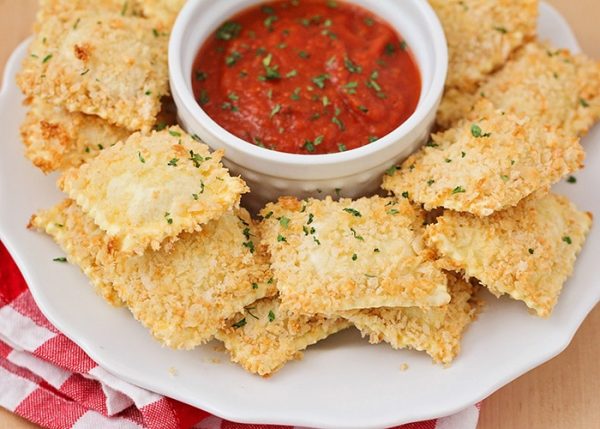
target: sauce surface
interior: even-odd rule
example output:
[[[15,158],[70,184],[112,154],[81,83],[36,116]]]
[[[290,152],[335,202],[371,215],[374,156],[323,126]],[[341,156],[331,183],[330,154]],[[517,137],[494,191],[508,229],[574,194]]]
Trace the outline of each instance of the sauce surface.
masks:
[[[342,152],[364,146],[388,134],[409,118],[416,109],[421,91],[420,73],[408,46],[397,32],[386,22],[362,8],[339,1],[327,0],[279,0],[247,9],[223,24],[202,46],[194,63],[192,81],[195,98],[206,113],[221,126],[242,139],[268,149],[297,154],[321,154]]]

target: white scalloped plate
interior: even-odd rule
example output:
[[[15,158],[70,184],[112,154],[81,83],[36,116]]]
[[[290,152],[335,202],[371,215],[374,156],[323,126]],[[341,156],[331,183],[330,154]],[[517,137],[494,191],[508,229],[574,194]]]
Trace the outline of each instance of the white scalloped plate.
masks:
[[[14,78],[27,49],[24,43],[17,49],[8,63],[0,100],[0,124],[3,131],[0,160],[0,235],[22,271],[40,308],[52,323],[80,346],[103,367],[127,381],[204,409],[219,416],[235,421],[335,428],[357,428],[382,427],[449,415],[481,400],[517,377],[552,358],[566,348],[583,320],[600,299],[600,228],[594,228],[578,261],[575,274],[568,282],[553,316],[547,321],[530,316],[523,304],[506,299],[498,300],[487,296],[488,306],[477,322],[466,332],[461,355],[449,369],[434,365],[426,355],[409,351],[394,351],[386,345],[371,346],[354,330],[345,331],[309,349],[303,361],[292,362],[270,379],[264,379],[248,374],[233,364],[210,344],[190,352],[174,351],[163,348],[123,309],[113,309],[96,296],[86,279],[76,267],[52,262],[63,253],[48,237],[25,229],[31,213],[56,203],[64,197],[55,189],[55,177],[42,175],[24,157],[17,129],[25,113],[21,105],[22,97],[14,83]],[[600,129],[596,128],[585,140],[588,168],[577,175],[577,185],[559,184],[555,190],[566,194],[584,209],[600,215]],[[542,6],[540,34],[552,40],[556,45],[578,50],[575,38],[563,18],[546,4]],[[401,363],[409,364],[409,371],[400,371]],[[171,366],[177,369],[178,376],[169,375]]]

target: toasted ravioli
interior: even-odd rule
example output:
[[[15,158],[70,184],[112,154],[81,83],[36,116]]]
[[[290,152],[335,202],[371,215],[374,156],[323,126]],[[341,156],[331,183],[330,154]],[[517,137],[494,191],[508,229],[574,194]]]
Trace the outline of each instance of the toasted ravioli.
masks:
[[[450,303],[440,307],[433,307],[429,309],[411,308],[386,308],[350,311],[340,314],[351,321],[361,332],[363,336],[368,336],[371,343],[375,344],[385,341],[396,349],[408,348],[427,352],[436,363],[448,364],[457,356],[460,350],[460,341],[463,333],[468,325],[476,318],[481,306],[480,302],[474,296],[477,289],[454,274],[448,274],[449,285],[448,286],[451,297]]]
[[[550,186],[567,174],[582,168],[585,154],[577,138],[541,125],[534,119],[522,118],[481,107],[479,120],[464,121],[446,132],[433,135],[431,142],[406,160],[398,171],[384,178],[383,188],[398,195],[408,193],[409,198],[424,205],[426,211],[439,207],[486,216],[503,209],[517,205],[519,201],[538,190],[548,190]]]
[[[108,257],[110,252],[106,235],[90,219],[85,216],[72,200],[66,200],[50,209],[41,211],[31,217],[29,227],[45,232],[63,249],[67,256],[68,261],[80,267],[97,291],[106,301],[115,306],[122,305],[121,300],[113,287],[111,279],[107,274],[103,266],[103,261]]]
[[[67,7],[65,11],[52,14],[47,11],[65,2],[46,1],[39,12],[35,36],[17,80],[22,91],[29,97],[38,98],[62,106],[71,112],[80,112],[91,115],[96,115],[118,126],[132,130],[148,130],[154,125],[156,117],[160,110],[160,98],[169,93],[167,56],[168,34],[158,30],[151,20],[133,16],[123,16],[117,11],[94,8],[78,10]]]
[[[127,140],[106,149],[93,160],[77,169],[69,170],[60,180],[59,186],[89,214],[100,228],[107,232],[121,251],[128,253],[134,252],[140,254],[149,246],[156,251],[164,241],[173,243],[182,232],[200,231],[204,224],[221,216],[239,203],[241,193],[248,191],[242,179],[231,177],[221,163],[222,152],[210,153],[208,147],[186,134],[178,127],[172,127],[146,136],[137,132]]]
[[[96,116],[68,112],[62,108],[45,102],[39,99],[33,99],[29,105],[29,110],[21,127],[21,135],[25,148],[25,155],[33,164],[44,172],[62,171],[79,166],[97,156],[100,151],[113,145],[119,141],[127,138],[131,134],[128,130],[114,126]]]
[[[162,23],[167,27],[172,27],[179,12],[185,4],[187,0],[145,0],[139,2],[144,15],[148,18],[156,22]]]
[[[200,233],[186,234],[169,250],[149,251],[141,256],[127,256],[115,251],[110,238],[70,199],[56,207],[33,217],[30,225],[48,232],[66,252],[70,261],[80,266],[105,298],[114,303],[120,298],[142,324],[160,341],[171,348],[190,349],[209,340],[223,324],[224,320],[258,299],[275,293],[266,257],[260,249],[254,224],[245,210],[225,214],[218,220],[211,222]]]
[[[546,126],[563,129],[568,136],[583,136],[600,117],[600,63],[581,55],[572,55],[566,50],[558,50],[546,44],[535,42],[527,45],[516,54],[515,58],[508,62],[504,68],[484,81],[478,90],[472,94],[454,90],[447,91],[439,111],[437,120],[442,127],[447,128],[466,116],[478,116],[477,101],[482,98],[489,100],[496,109],[522,117],[527,116]]]
[[[312,199],[302,202],[288,196],[263,209],[263,239],[270,252],[272,265],[284,310],[301,314],[333,314],[344,310],[390,306],[438,306],[449,302],[445,275],[439,270],[422,242],[422,227],[425,214],[410,204],[408,200],[376,197],[353,201],[346,199],[336,202],[329,197],[323,201]]]
[[[302,351],[311,345],[349,326],[348,322],[341,318],[318,315],[308,316],[292,316],[281,309],[279,298],[267,298],[258,301],[230,319],[224,328],[217,333],[216,338],[222,341],[230,354],[232,361],[239,364],[248,371],[263,376],[270,375],[277,371],[289,361],[302,358]]]
[[[565,281],[572,273],[576,257],[583,245],[586,236],[592,224],[592,214],[578,211],[565,197],[549,194],[540,198],[533,196],[523,201],[516,207],[495,214],[486,218],[478,218],[472,215],[449,211],[427,228],[426,240],[439,254],[447,268],[463,272],[468,277],[476,278],[493,293],[498,296],[505,294],[524,302],[540,316],[545,317],[550,315]]]
[[[485,76],[503,65],[514,50],[535,36],[538,12],[538,0],[430,0],[430,3],[439,17],[445,32],[449,50],[449,64],[447,86],[451,88],[459,88],[464,91],[473,91]]]

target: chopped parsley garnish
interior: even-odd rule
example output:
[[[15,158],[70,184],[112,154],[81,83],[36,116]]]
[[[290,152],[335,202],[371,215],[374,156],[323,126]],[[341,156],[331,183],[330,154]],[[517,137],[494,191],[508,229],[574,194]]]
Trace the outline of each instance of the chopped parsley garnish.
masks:
[[[491,133],[484,133],[479,125],[475,124],[474,123],[471,127],[471,133],[475,138],[490,137],[491,135]]]
[[[67,262],[67,261],[66,257],[58,257],[53,259],[54,262],[59,262],[63,263]]]
[[[166,211],[164,216],[166,220],[169,225],[173,224],[173,220],[170,213]]]
[[[195,154],[193,150],[190,150],[190,156],[189,160],[191,160],[196,168],[200,168],[202,161],[203,163],[206,159],[207,160],[211,158],[205,158],[200,155],[196,153]]]
[[[364,238],[362,236],[358,235],[355,229],[354,228],[350,228],[350,229],[352,233],[354,238],[360,241],[364,241]]]
[[[295,101],[299,101],[300,100],[300,96],[301,88],[299,87],[298,86],[290,96],[291,99]]]
[[[311,80],[318,88],[323,89],[325,88],[325,82],[331,78],[328,74],[322,74],[312,78],[312,80]]]
[[[567,181],[569,184],[573,184],[577,183],[577,181],[576,177],[572,176],[570,176],[567,180]]]
[[[232,325],[235,329],[238,329],[244,327],[247,323],[246,318],[244,318],[240,320]]]
[[[275,104],[271,111],[270,116],[271,119],[277,114],[281,111],[282,106],[279,104]]]
[[[306,59],[310,57],[310,54],[305,51],[302,50],[298,52],[298,54],[301,58]]]
[[[385,173],[387,176],[392,176],[400,169],[396,166],[393,166],[389,168],[385,171]]]
[[[175,131],[171,130],[169,130],[169,134],[174,137],[180,137],[182,136],[180,132]]]
[[[362,67],[352,61],[349,57],[345,57],[344,62],[344,64],[347,70],[351,73],[357,73],[357,74],[362,72]]]
[[[314,220],[314,215],[315,214],[309,213],[307,224],[308,225],[312,224]]]
[[[146,161],[144,157],[142,156],[141,152],[138,152],[138,157],[141,163],[145,163]]]
[[[279,220],[281,226],[285,228],[288,228],[290,220],[290,219],[284,216],[282,216]]]
[[[278,20],[278,17],[275,15],[269,15],[264,21],[264,25],[271,33],[273,30],[273,23]]]
[[[210,101],[207,90],[206,89],[202,89],[199,96],[198,101],[201,106],[208,104],[209,100]]]
[[[362,217],[362,214],[358,211],[356,209],[350,208],[345,208],[342,210],[356,217]]]
[[[271,309],[268,314],[268,316],[269,322],[273,322],[275,319],[275,315],[273,311]]]
[[[409,197],[409,193],[410,192],[406,191],[401,194],[403,198],[408,199]]]
[[[280,79],[281,76],[278,70],[278,66],[275,65],[271,66],[272,60],[272,54],[268,54],[262,61],[265,71],[265,75],[261,76],[262,80],[273,80]]]
[[[341,143],[339,143],[338,146],[338,150],[339,152],[343,152],[347,151],[347,148],[345,144]]]
[[[399,210],[395,209],[389,209],[391,210],[387,211],[387,214],[392,215],[396,215],[400,213]]]
[[[231,40],[237,37],[240,33],[242,28],[241,25],[235,22],[226,22],[217,30],[216,35],[217,39],[226,41]]]
[[[47,57],[46,55],[42,61],[42,63],[46,63],[47,62],[51,59],[52,59],[53,55],[54,54],[48,54]]]
[[[457,186],[457,187],[453,189],[452,194],[455,194],[464,193],[467,191],[461,186]]]
[[[528,250],[529,254],[533,255],[534,254],[534,250],[533,248],[529,248]]]
[[[287,242],[286,236],[285,238],[283,235],[279,234],[277,238],[277,242]]]
[[[176,167],[179,160],[178,158],[174,158],[172,159],[168,162],[168,166],[171,166]]]
[[[583,98],[579,98],[579,102],[582,107],[587,108],[590,106],[588,101]]]
[[[341,120],[336,116],[334,116],[331,121],[336,125],[337,125],[340,130],[343,131],[345,130],[345,126]]]
[[[293,70],[292,70],[286,74],[286,78],[290,78],[294,77],[298,75],[298,71],[295,69]]]
[[[307,140],[305,142],[303,147],[309,152],[313,153],[316,149],[316,146],[320,145],[323,141],[325,136],[321,135],[316,137],[313,141]]]
[[[503,34],[506,34],[508,32],[506,28],[501,26],[495,26],[494,29],[495,30]]]
[[[254,253],[255,251],[255,249],[254,242],[250,240],[248,241],[243,243],[243,246],[247,248],[250,252],[250,253]]]
[[[206,73],[202,71],[197,70],[195,73],[195,77],[196,81],[205,81],[207,78],[207,73]]]
[[[259,285],[256,283],[252,283],[252,289],[255,290],[259,288]]]
[[[432,186],[435,182],[435,180],[431,179],[429,180],[428,180],[427,184],[429,185],[427,186]]]
[[[363,21],[365,24],[365,25],[369,26],[369,27],[374,25],[375,22],[373,18],[369,17],[365,17]]]
[[[228,55],[225,59],[225,63],[228,67],[232,67],[234,65],[242,58],[242,54],[236,51],[232,51],[230,55]]]
[[[561,240],[567,244],[571,245],[572,244],[572,240],[571,237],[567,236],[564,236]]]
[[[352,256],[352,260],[355,261],[358,259],[358,256],[355,252]]]

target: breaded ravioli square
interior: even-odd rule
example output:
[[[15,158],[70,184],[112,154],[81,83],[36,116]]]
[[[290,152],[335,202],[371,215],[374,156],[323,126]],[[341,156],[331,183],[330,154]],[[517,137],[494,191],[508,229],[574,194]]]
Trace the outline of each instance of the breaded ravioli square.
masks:
[[[449,63],[447,87],[470,91],[475,90],[478,83],[487,75],[503,65],[514,50],[535,36],[536,32],[539,0],[428,0],[439,17],[445,32],[449,50]]]
[[[47,103],[40,99],[34,99],[29,102],[29,109],[20,130],[22,140],[25,146],[25,155],[33,164],[45,173],[50,173],[54,171],[62,171],[79,166],[95,157],[104,149],[126,138],[131,134],[128,130],[114,126],[96,116],[79,113],[71,113],[58,106]]]
[[[104,150],[93,160],[77,169],[67,171],[60,180],[59,186],[74,199],[113,240],[114,246],[124,252],[142,254],[146,248],[158,249],[164,241],[168,243],[175,241],[181,233],[200,231],[204,224],[219,217],[239,204],[240,195],[248,190],[245,184],[240,178],[231,177],[221,163],[222,152],[211,153],[206,145],[195,140],[178,127],[173,127],[147,135],[136,133],[127,140]]]
[[[292,316],[281,309],[279,298],[267,298],[258,301],[249,306],[242,312],[229,319],[225,328],[217,333],[216,338],[223,342],[231,357],[232,361],[239,364],[247,371],[263,376],[271,375],[282,367],[289,361],[302,358],[302,351],[308,347],[349,326],[348,322],[341,318],[318,315],[309,316],[303,315]]]
[[[407,348],[427,352],[435,362],[445,364],[451,363],[460,351],[460,342],[463,334],[469,324],[475,320],[482,306],[475,296],[476,288],[453,273],[448,273],[448,287],[451,297],[450,303],[440,307],[433,307],[429,309],[409,308],[387,308],[351,311],[340,314],[353,323],[361,332],[363,336],[368,336],[371,343],[376,344],[384,341],[388,343],[395,349]]]
[[[553,129],[540,124],[536,119],[522,118],[489,108],[489,103],[481,103],[477,119],[463,121],[448,131],[434,135],[428,144],[405,161],[399,170],[384,177],[383,188],[399,195],[408,195],[410,199],[423,204],[426,210],[442,207],[483,216],[517,205],[519,201],[538,190],[548,191],[551,185],[566,175],[582,168],[585,154],[576,136],[566,136],[560,129]]]
[[[447,268],[462,272],[468,277],[476,278],[494,294],[498,296],[506,294],[517,300],[523,301],[541,317],[548,317],[554,308],[564,283],[572,273],[577,255],[581,249],[592,224],[592,215],[578,210],[567,198],[552,194],[539,198],[535,195],[523,201],[517,206],[485,218],[449,211],[437,219],[437,223],[427,227],[426,240],[439,254]]]
[[[106,234],[97,227],[80,209],[72,200],[68,199],[50,209],[40,211],[31,217],[29,228],[34,228],[50,235],[66,254],[69,262],[80,267],[83,272],[88,278],[95,289],[105,300],[113,305],[122,305],[122,301],[113,287],[111,280],[103,266],[103,262],[109,257],[110,251]]]
[[[491,102],[496,109],[522,117],[528,117],[543,125],[555,128],[562,128],[569,137],[584,135],[600,117],[600,63],[583,55],[573,55],[568,50],[555,48],[550,45],[537,42],[533,42],[520,49],[504,68],[486,79],[475,93],[470,94],[455,90],[448,90],[438,111],[437,122],[446,129],[467,116],[477,116],[478,112],[476,107],[478,100],[484,98]]]
[[[372,197],[353,201],[346,199],[335,202],[329,197],[323,201],[314,199],[303,201],[284,196],[275,204],[269,204],[262,210],[263,222],[263,241],[270,251],[272,267],[284,310],[300,314],[334,314],[341,311],[359,308],[414,306],[439,306],[449,302],[446,278],[422,243],[424,213],[404,199]]]
[[[141,9],[144,16],[156,22],[164,24],[167,28],[171,27],[174,23],[180,10],[183,8],[187,0],[144,0],[139,2],[139,8]]]
[[[27,96],[41,99],[63,107],[70,112],[79,112],[99,116],[113,124],[132,130],[149,130],[154,124],[160,109],[160,98],[169,93],[167,55],[168,33],[159,30],[151,20],[139,17],[122,15],[113,8],[77,8],[67,7],[62,11],[52,14],[47,11],[56,9],[65,2],[55,1],[45,1],[38,15],[36,33],[17,79],[20,88]]]
[[[102,295],[112,302],[117,301],[116,294],[125,303],[135,317],[164,345],[179,349],[190,349],[211,339],[218,329],[224,326],[224,320],[258,299],[275,294],[268,263],[258,244],[256,227],[245,210],[225,214],[218,220],[210,222],[200,233],[186,234],[168,252],[164,250],[150,251],[141,256],[129,256],[118,253],[111,246],[111,241],[71,199],[54,208],[37,214],[32,218],[31,225],[50,234],[67,253],[69,261],[80,266],[84,272],[99,289]]]

